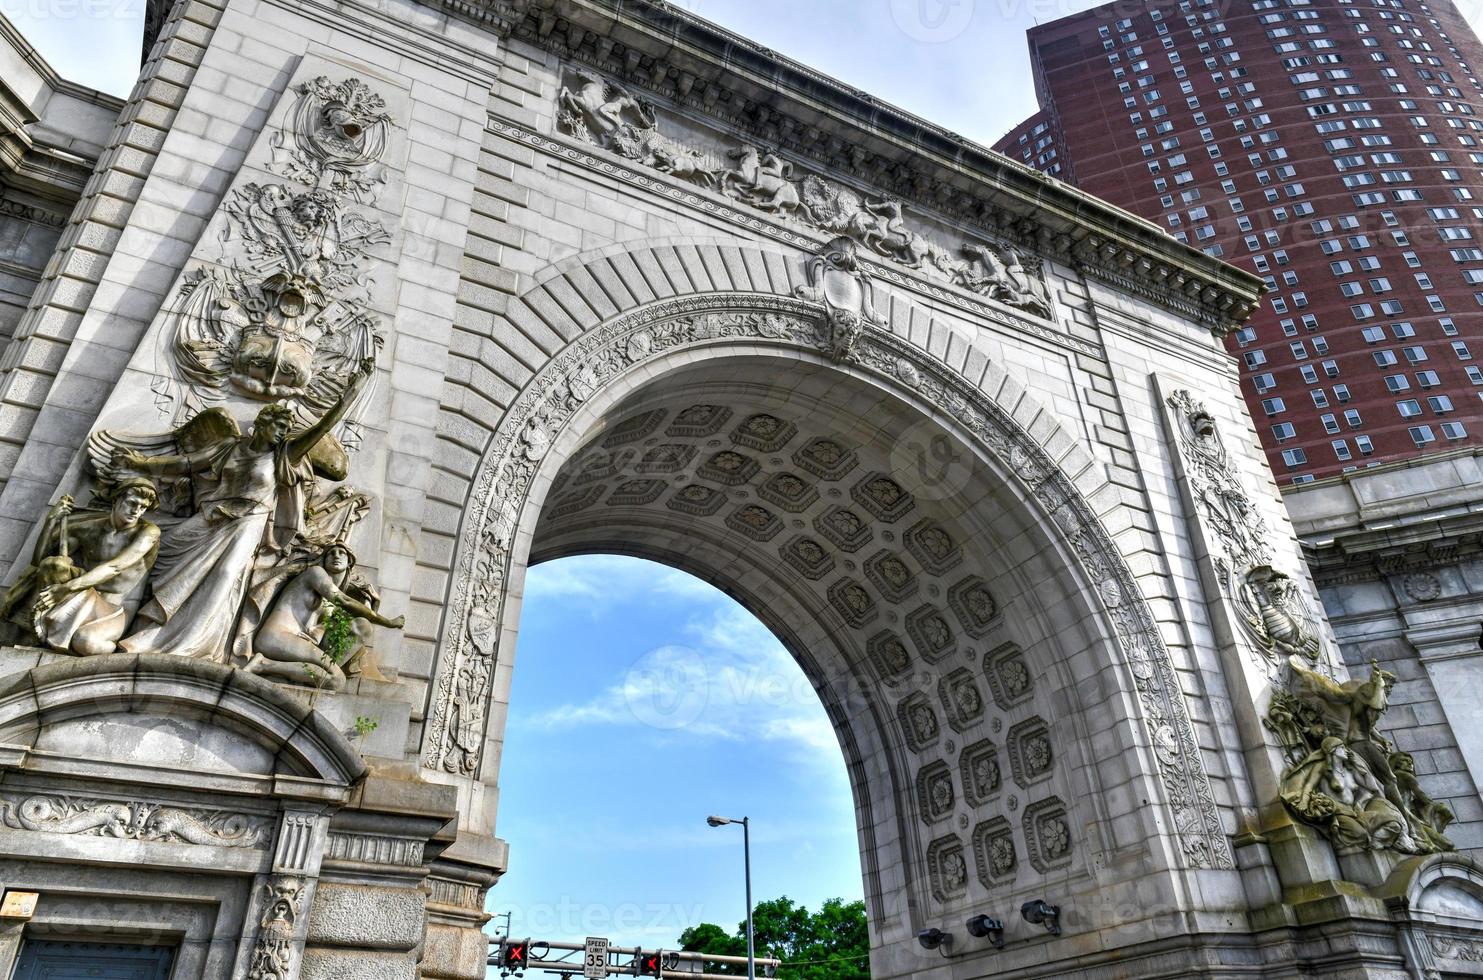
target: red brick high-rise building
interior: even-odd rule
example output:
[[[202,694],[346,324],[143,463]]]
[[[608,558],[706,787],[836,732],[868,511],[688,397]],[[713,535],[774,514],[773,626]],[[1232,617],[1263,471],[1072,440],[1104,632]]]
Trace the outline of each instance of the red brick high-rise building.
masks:
[[[1230,343],[1242,363],[1243,387],[1280,481],[1303,482],[1359,466],[1483,442],[1483,89],[1474,70],[1483,62],[1483,46],[1450,0],[1154,0],[1109,4],[1035,28],[1028,37],[1041,111],[1002,139],[996,149],[1154,221],[1170,234],[1266,277],[1270,291],[1261,309]]]

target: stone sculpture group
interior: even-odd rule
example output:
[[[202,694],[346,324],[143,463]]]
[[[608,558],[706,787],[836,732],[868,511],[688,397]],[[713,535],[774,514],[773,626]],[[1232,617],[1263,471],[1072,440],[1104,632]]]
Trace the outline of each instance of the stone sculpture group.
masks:
[[[240,262],[196,268],[183,278],[174,308],[166,311],[170,384],[156,385],[157,403],[185,416],[167,433],[94,432],[87,445],[94,499],[85,509],[65,495],[50,509],[38,533],[31,561],[0,600],[0,618],[26,641],[75,655],[168,654],[239,666],[273,678],[340,689],[349,673],[364,669],[371,624],[400,629],[403,619],[382,616],[375,588],[356,573],[347,535],[369,507],[369,497],[343,484],[326,491],[320,483],[347,479],[355,413],[373,377],[380,338],[365,295],[367,250],[387,240],[386,230],[352,205],[374,201],[380,182],[376,169],[391,121],[381,98],[356,78],[334,83],[322,77],[300,87],[289,124],[274,139],[283,183],[247,183],[228,195],[223,238],[240,243]],[[245,432],[227,406],[236,400],[264,402]]]
[[[1052,315],[1044,280],[1027,269],[1024,257],[1012,245],[970,241],[959,246],[958,255],[909,225],[901,201],[870,196],[812,173],[797,178],[794,165],[770,150],[746,144],[724,150],[724,163],[661,132],[655,107],[617,83],[582,70],[573,70],[560,92],[558,124],[567,134],[643,165],[770,214],[857,244],[866,252],[975,293],[1044,317]]]
[[[1443,832],[1454,814],[1425,794],[1416,779],[1412,757],[1395,749],[1377,728],[1395,677],[1373,665],[1368,679],[1339,682],[1324,674],[1323,648],[1315,618],[1292,577],[1274,568],[1269,534],[1220,435],[1213,414],[1187,390],[1177,390],[1167,399],[1179,422],[1179,436],[1189,475],[1191,496],[1214,535],[1221,590],[1239,611],[1240,625],[1274,686],[1265,722],[1287,757],[1280,781],[1280,796],[1292,814],[1317,827],[1339,846],[1420,854],[1452,849]]]

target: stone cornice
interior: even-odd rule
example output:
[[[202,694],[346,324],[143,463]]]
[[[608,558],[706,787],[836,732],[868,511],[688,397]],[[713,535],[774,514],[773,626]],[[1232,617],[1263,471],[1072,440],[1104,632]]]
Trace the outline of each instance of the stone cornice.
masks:
[[[80,195],[96,162],[62,148],[47,145],[33,138],[31,130],[40,120],[35,109],[22,98],[7,80],[0,79],[0,183],[21,188],[45,201],[58,205],[56,210],[65,215]],[[0,42],[15,51],[39,77],[50,93],[107,107],[115,113],[122,112],[123,100],[62,80],[5,18],[0,15]]]
[[[1471,447],[1450,452],[1398,461],[1287,489],[1284,495],[1307,560],[1319,584],[1328,585],[1364,581],[1478,559],[1483,553],[1483,504],[1476,495],[1477,472],[1483,460],[1483,450]]]
[[[513,36],[719,120],[762,143],[792,152],[893,195],[1076,267],[1091,276],[1192,317],[1219,331],[1229,331],[1249,317],[1263,289],[1260,279],[1179,243],[1146,221],[658,0],[423,0]]]

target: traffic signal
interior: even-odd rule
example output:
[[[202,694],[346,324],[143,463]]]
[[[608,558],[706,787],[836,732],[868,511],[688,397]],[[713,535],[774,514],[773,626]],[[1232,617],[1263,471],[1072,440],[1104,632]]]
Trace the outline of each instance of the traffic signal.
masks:
[[[505,939],[502,943],[499,961],[499,966],[503,972],[521,972],[527,967],[530,942],[528,938],[520,940]]]
[[[639,955],[635,957],[635,976],[661,977],[662,973],[663,951],[641,951]]]

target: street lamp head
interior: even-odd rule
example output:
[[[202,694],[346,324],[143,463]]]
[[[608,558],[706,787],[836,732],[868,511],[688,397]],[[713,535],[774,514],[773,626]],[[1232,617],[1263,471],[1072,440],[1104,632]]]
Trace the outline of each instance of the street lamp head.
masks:
[[[714,827],[718,827],[732,823],[731,819],[715,815],[707,817],[706,821],[709,826]]]

